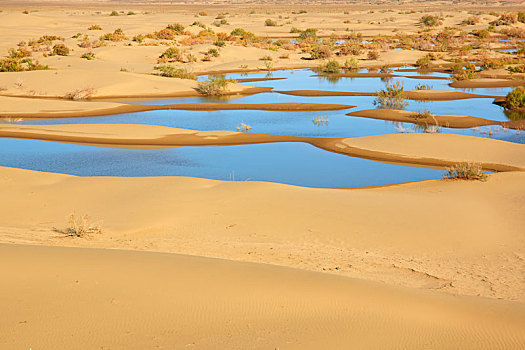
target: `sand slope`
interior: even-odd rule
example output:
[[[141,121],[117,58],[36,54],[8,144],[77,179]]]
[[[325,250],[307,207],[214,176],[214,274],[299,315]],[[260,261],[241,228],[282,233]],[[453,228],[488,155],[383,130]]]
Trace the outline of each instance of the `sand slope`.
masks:
[[[78,177],[7,168],[0,168],[0,196],[9,204],[0,211],[0,242],[148,250],[180,253],[275,264],[364,278],[394,284],[426,289],[438,289],[445,292],[494,297],[523,301],[525,258],[524,218],[521,210],[525,204],[525,172],[492,174],[487,182],[435,180],[380,188],[348,190],[313,189],[269,183],[245,182],[227,182],[181,177],[122,178],[114,177]],[[84,239],[68,239],[52,231],[52,227],[63,228],[67,223],[67,216],[73,212],[91,215],[91,221],[102,225],[103,233]]]
[[[71,349],[101,348],[106,349],[186,348],[205,349],[343,349],[349,348],[370,349],[426,348],[431,349],[519,349],[525,347],[525,309],[523,305],[499,301],[447,296],[393,288],[362,281],[284,268],[188,256],[108,250],[0,245],[0,268],[5,288],[0,290],[0,304],[4,314],[0,322],[0,347],[5,348]]]

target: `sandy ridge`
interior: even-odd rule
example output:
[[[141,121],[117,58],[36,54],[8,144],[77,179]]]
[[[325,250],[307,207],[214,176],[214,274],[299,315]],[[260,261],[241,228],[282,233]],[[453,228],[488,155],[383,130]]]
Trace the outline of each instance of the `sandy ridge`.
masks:
[[[492,125],[500,125],[507,128],[516,129],[525,129],[525,124],[523,121],[515,121],[503,122],[490,120],[482,118],[464,115],[433,115],[429,117],[421,118],[416,118],[417,113],[408,111],[391,109],[371,109],[347,113],[348,116],[362,117],[400,122],[405,122],[423,125],[437,125],[449,128],[469,128]]]
[[[74,125],[0,125],[0,137],[32,139],[106,146],[144,148],[207,145],[219,146],[276,142],[306,142],[329,151],[376,160],[432,166],[445,167],[460,162],[474,162],[482,164],[486,169],[501,171],[525,171],[525,145],[496,140],[470,136],[447,134],[403,134],[345,138],[329,138],[299,137],[223,131],[198,131],[157,126],[117,124],[90,124]]]

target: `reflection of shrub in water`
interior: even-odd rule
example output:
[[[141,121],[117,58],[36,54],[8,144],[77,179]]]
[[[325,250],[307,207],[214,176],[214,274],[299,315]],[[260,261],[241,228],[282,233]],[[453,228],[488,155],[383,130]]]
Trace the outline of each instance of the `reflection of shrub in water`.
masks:
[[[504,113],[506,117],[510,120],[521,120],[525,119],[525,112],[518,111],[504,110]]]

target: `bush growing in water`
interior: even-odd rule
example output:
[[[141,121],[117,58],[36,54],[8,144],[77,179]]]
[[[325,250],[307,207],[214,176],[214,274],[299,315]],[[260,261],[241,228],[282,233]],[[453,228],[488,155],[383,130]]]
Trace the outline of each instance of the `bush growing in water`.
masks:
[[[344,67],[345,69],[353,71],[357,71],[359,69],[359,65],[356,59],[355,58],[352,58],[345,60]]]
[[[420,58],[416,61],[416,66],[418,66],[420,68],[428,68],[430,65],[431,60],[431,56],[430,55],[426,55]]]
[[[405,95],[404,90],[403,83],[399,82],[396,82],[391,85],[387,84],[384,90],[377,91],[377,97],[374,103],[376,105],[380,108],[398,109],[402,109],[408,104],[405,100]]]
[[[511,110],[512,109],[516,109],[525,107],[525,87],[520,86],[515,88],[510,92],[508,93],[503,104],[504,108]]]
[[[324,64],[320,65],[319,69],[323,72],[326,73],[332,74],[336,74],[341,72],[341,67],[339,63],[337,61],[333,60],[330,60]]]
[[[223,76],[217,76],[213,77],[210,77],[210,80],[201,82],[200,81],[197,87],[197,91],[202,94],[208,96],[221,96],[225,94],[228,83],[234,82],[233,80],[227,79]]]
[[[450,179],[480,180],[486,180],[487,176],[483,170],[482,166],[480,164],[468,163],[459,163],[447,169],[446,173],[442,176],[445,178]]]

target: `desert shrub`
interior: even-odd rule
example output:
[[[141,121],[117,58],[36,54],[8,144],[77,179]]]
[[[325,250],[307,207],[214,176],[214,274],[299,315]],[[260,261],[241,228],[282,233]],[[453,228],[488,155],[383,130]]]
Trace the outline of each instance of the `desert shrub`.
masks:
[[[214,45],[220,47],[224,47],[226,44],[226,42],[222,40],[218,40],[214,42]]]
[[[310,58],[314,60],[317,59],[326,59],[332,56],[332,52],[330,48],[326,45],[318,45],[311,50],[310,54]]]
[[[219,51],[217,49],[213,48],[212,48],[207,51],[207,55],[214,57],[219,57]]]
[[[70,51],[68,47],[63,44],[57,44],[53,46],[52,53],[54,55],[66,56],[68,55]]]
[[[102,41],[112,41],[117,42],[125,40],[127,40],[127,39],[123,32],[121,28],[117,28],[113,33],[107,33],[101,36],[100,39]]]
[[[348,43],[340,47],[339,55],[356,55],[354,56],[360,55],[363,51],[362,47],[361,46],[357,44]]]
[[[370,60],[377,60],[380,56],[379,52],[376,50],[370,50],[367,54],[367,58]]]
[[[490,35],[490,31],[486,29],[482,29],[484,30],[479,30],[473,33],[473,34],[481,39],[484,39],[489,37]]]
[[[505,28],[500,31],[502,33],[512,38],[525,38],[525,29],[514,27],[510,27],[512,28]]]
[[[168,27],[165,28],[173,31],[179,34],[183,33],[185,28],[182,24],[176,23],[166,26]]]
[[[94,25],[90,25],[92,26],[88,27],[88,30],[102,30],[102,27],[100,25],[96,25],[96,24]]]
[[[10,48],[8,52],[8,57],[13,58],[19,59],[21,58],[28,57],[32,55],[32,52],[29,50],[23,47],[20,47],[15,50],[14,48]]]
[[[158,75],[166,77],[195,80],[197,76],[193,73],[184,68],[178,68],[168,65],[162,65],[160,66],[155,66],[154,69],[158,71],[159,71]]]
[[[381,108],[398,109],[402,109],[408,104],[405,100],[405,95],[404,90],[403,83],[399,82],[396,82],[391,85],[387,84],[384,89],[377,92],[377,98],[373,103]]]
[[[475,25],[479,23],[480,21],[481,20],[477,17],[468,17],[468,18],[462,21],[461,24],[466,25]]]
[[[78,100],[87,99],[91,98],[95,91],[93,88],[90,87],[74,90],[65,94],[64,98],[74,100]]]
[[[265,22],[265,26],[277,26],[277,22],[271,19],[266,19]]]
[[[142,43],[144,39],[144,36],[141,34],[137,35],[132,38],[132,41],[134,41],[138,43]]]
[[[200,16],[208,16],[208,13],[204,11],[201,11],[197,14]]]
[[[442,21],[440,17],[438,16],[429,15],[425,15],[420,18],[420,23],[425,26],[428,27],[433,27],[438,26],[442,24]]]
[[[477,180],[485,181],[487,178],[487,176],[483,170],[482,166],[480,164],[470,163],[458,163],[451,167],[447,169],[447,170],[443,176],[444,178],[451,179]]]
[[[300,32],[299,37],[299,38],[303,40],[310,39],[315,40],[317,37],[317,33],[316,35],[317,29],[313,28],[308,28],[303,31]]]
[[[337,74],[341,72],[341,67],[339,63],[337,61],[333,60],[330,60],[325,63],[319,66],[319,70],[322,72],[330,74]]]
[[[89,234],[102,234],[102,229],[97,224],[90,223],[90,219],[88,215],[78,216],[74,213],[69,216],[68,222],[68,226],[64,229],[58,229],[54,228],[54,231],[64,234],[71,237],[83,237]]]
[[[433,117],[432,113],[428,110],[428,109],[424,108],[418,112],[417,112],[413,114],[409,116],[417,120],[420,119],[425,119]]]
[[[525,87],[520,86],[515,88],[510,92],[508,93],[503,104],[504,108],[509,110],[514,109],[522,108],[525,107]]]
[[[488,59],[483,59],[480,63],[480,70],[495,69],[504,67],[506,64],[505,60],[495,58],[489,59],[491,58],[486,58]]]
[[[220,96],[225,94],[228,83],[232,82],[231,80],[227,79],[223,76],[218,76],[214,77],[210,77],[210,80],[206,81],[199,82],[197,87],[197,91],[202,94],[208,96]]]
[[[117,11],[113,10],[110,14],[110,16],[119,16],[119,13]]]
[[[292,33],[296,34],[301,33],[301,30],[299,28],[293,27],[290,29],[290,33]]]
[[[359,69],[359,65],[358,61],[354,58],[349,58],[351,59],[346,59],[344,63],[344,67],[345,69],[355,71]]]
[[[424,84],[418,83],[415,87],[416,90],[432,90],[433,88],[433,86],[428,84]]]
[[[426,55],[420,58],[416,61],[416,66],[420,68],[429,68],[431,61],[431,57],[428,55]]]
[[[241,28],[234,28],[236,29],[232,30],[230,34],[233,36],[245,36],[248,32],[245,30]]]
[[[508,25],[517,23],[518,19],[518,17],[516,13],[504,13],[496,20],[495,20],[489,23],[492,25],[497,26],[504,25]]]
[[[82,58],[89,60],[94,60],[95,58],[95,54],[92,52],[88,52],[81,55],[81,59]]]
[[[170,47],[164,51],[159,57],[159,61],[177,61],[182,62],[183,60],[182,54],[180,50],[178,48],[174,47]]]
[[[525,12],[518,12],[517,14],[517,18],[518,22],[525,23]]]
[[[513,73],[525,73],[525,64],[521,64],[521,65],[514,66],[510,66],[506,69],[510,72]]]
[[[468,69],[465,69],[461,71],[455,74],[454,73],[453,79],[457,81],[468,80],[477,78],[477,76],[478,76],[476,71]]]
[[[175,37],[175,33],[173,30],[166,28],[163,29],[155,33],[155,35],[156,39],[165,40],[173,40]]]
[[[24,71],[25,69],[22,65],[19,59],[15,58],[13,58],[7,57],[9,58],[4,58],[0,59],[0,72],[17,72]]]

